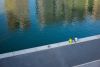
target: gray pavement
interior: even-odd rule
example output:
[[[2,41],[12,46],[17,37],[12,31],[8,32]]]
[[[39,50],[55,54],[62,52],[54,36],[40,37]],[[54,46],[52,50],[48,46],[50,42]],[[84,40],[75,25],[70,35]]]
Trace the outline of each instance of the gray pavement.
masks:
[[[73,67],[100,67],[100,60],[95,60],[97,61],[94,61],[87,63],[76,66]]]
[[[7,58],[1,59],[0,60],[0,67],[70,67],[78,65],[89,62],[100,59],[100,39],[95,40],[82,43],[72,45],[60,47],[55,48],[41,51],[31,53],[20,55]]]

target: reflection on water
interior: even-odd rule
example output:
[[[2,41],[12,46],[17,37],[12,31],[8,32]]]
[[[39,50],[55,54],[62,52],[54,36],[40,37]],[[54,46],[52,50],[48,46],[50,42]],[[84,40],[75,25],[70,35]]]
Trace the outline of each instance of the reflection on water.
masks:
[[[94,35],[100,34],[100,0],[0,0],[0,53],[12,51],[28,48],[45,45],[48,44],[64,41],[68,40],[71,36],[72,38],[76,37],[80,38],[89,36]],[[5,47],[6,45],[6,49]],[[21,30],[23,31],[20,31]],[[1,45],[2,44],[4,45]]]
[[[93,13],[93,18],[96,20],[100,20],[100,0],[94,0]]]
[[[36,10],[37,8],[38,17],[41,23],[39,24],[44,25],[48,24],[48,25],[52,23],[53,24],[55,22],[61,21],[65,21],[65,23],[73,22],[76,21],[80,21],[80,22],[84,20],[87,15],[88,17],[89,13],[92,17],[93,15],[93,19],[99,19],[100,15],[99,17],[100,12],[99,14],[100,10],[99,12],[100,7],[99,9],[100,3],[99,5],[99,0],[36,0],[37,7]],[[28,0],[5,0],[6,9],[8,20],[8,24],[10,28],[10,29],[14,30],[19,28],[21,29],[25,29],[29,27],[30,26],[29,15],[29,8],[28,10],[29,6],[28,8],[29,5]]]
[[[87,2],[91,0],[37,0],[38,6],[38,11],[40,20],[43,24],[45,22],[60,21],[76,21],[74,20],[78,21],[77,20],[79,21],[84,20],[84,15],[89,12],[91,12],[88,10],[92,8],[89,6],[94,6],[89,4],[92,4],[89,2]]]
[[[45,25],[48,24],[48,25],[52,23],[53,24],[54,22],[61,21],[65,21],[65,23],[69,23],[73,22],[78,21],[82,22],[87,16],[91,16],[92,18],[90,19],[94,19],[95,21],[95,19],[99,20],[100,18],[100,10],[99,12],[100,8],[99,9],[100,5],[99,1],[100,1],[100,0],[41,0],[37,0],[37,5],[38,9],[37,7],[38,15],[39,19],[41,23],[41,25]]]
[[[28,28],[30,24],[29,19],[29,15],[28,4],[28,0],[5,0],[5,6],[8,20],[8,24],[11,30],[14,30],[19,28],[24,29]]]

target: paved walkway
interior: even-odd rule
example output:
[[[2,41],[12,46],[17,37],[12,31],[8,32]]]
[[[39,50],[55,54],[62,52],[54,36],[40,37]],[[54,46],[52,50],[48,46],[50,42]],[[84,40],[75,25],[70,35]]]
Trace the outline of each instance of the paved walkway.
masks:
[[[73,67],[100,67],[100,59],[98,60],[97,60],[90,62],[79,65]]]
[[[0,59],[0,67],[70,67],[78,65],[89,62],[100,59],[100,39],[95,39],[97,40],[94,40],[82,43],[71,45],[59,47],[46,50],[36,52],[20,55],[11,57],[2,59]]]

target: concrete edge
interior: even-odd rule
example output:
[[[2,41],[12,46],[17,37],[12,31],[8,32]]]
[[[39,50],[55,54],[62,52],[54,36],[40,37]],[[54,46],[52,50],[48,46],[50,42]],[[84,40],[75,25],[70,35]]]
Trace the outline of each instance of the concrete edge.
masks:
[[[7,58],[7,57],[11,57],[24,54],[35,52],[49,49],[60,47],[70,45],[68,42],[69,41],[64,41],[66,42],[62,42],[51,44],[38,47],[31,48],[27,49],[20,50],[12,52],[1,54],[0,55],[0,59]],[[97,39],[100,39],[100,35],[97,35],[93,36],[83,38],[80,38],[76,43],[86,42],[89,41]],[[76,42],[72,43],[75,44],[75,43]]]
[[[93,63],[100,62],[100,58],[99,60],[97,60],[89,62],[82,64],[74,66],[72,67],[82,67],[86,65],[92,64]]]

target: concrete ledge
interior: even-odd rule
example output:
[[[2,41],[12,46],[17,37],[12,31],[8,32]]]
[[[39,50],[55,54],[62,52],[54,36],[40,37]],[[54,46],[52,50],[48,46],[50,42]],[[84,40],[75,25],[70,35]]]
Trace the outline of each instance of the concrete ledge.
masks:
[[[78,65],[72,67],[100,67],[100,60],[96,60],[91,62],[90,62]]]
[[[64,46],[71,45],[67,42],[69,41],[64,41],[66,42],[61,42],[47,45],[38,47],[31,48],[17,51],[13,52],[6,53],[2,54],[0,54],[0,59],[1,59],[14,56],[25,54],[39,51],[50,49]],[[80,43],[89,41],[97,39],[100,39],[100,35],[97,35],[93,36],[82,38],[79,39],[78,42],[76,42],[77,43]],[[72,44],[75,44],[75,42],[74,43]]]

